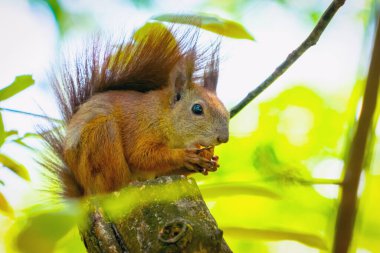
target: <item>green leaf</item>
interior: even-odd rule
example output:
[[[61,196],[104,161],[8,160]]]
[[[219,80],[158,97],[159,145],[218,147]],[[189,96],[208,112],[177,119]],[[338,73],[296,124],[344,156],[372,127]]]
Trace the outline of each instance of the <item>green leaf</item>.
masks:
[[[15,140],[12,142],[19,144],[19,145],[32,150],[36,150],[35,149],[27,144],[21,139],[20,138]]]
[[[42,137],[38,134],[34,133],[27,133],[22,136],[11,141],[16,143],[33,151],[37,150],[35,148],[29,145],[24,142],[24,139],[29,138],[38,138]]]
[[[0,90],[0,101],[6,100],[7,99],[20,92],[25,89],[34,84],[34,81],[31,75],[21,75],[23,76],[18,76],[16,77],[14,82],[6,87]]]
[[[236,183],[223,184],[203,185],[199,186],[201,191],[205,198],[215,198],[223,196],[247,195],[262,196],[275,199],[280,199],[280,194],[271,189],[269,189],[266,187],[258,186],[247,183],[238,182]]]
[[[206,14],[165,14],[161,15],[152,17],[153,20],[168,22],[184,24],[193,25],[212,32],[228,37],[239,39],[243,39],[254,40],[254,37],[248,32],[244,26],[234,21],[221,18],[214,15]]]
[[[9,141],[22,140],[29,138],[40,138],[41,136],[40,134],[34,133],[26,133],[22,136],[19,136],[19,135],[18,131],[14,130],[10,130],[5,133],[6,138],[13,136],[15,137],[11,140]],[[8,139],[7,140],[8,142]]]
[[[2,193],[0,193],[0,211],[1,211],[7,215],[11,217],[15,216],[14,215],[14,212],[12,208]]]
[[[12,141],[32,151],[33,151],[37,150],[31,146],[27,144],[20,138]]]
[[[326,241],[319,236],[312,234],[302,233],[298,232],[269,229],[242,228],[240,227],[221,227],[225,235],[229,237],[234,237],[240,239],[244,239],[253,240],[260,239],[273,241],[282,240],[290,240],[297,241],[306,245],[323,250],[329,250]]]
[[[12,140],[20,138],[18,135],[18,131],[16,130],[9,130],[11,131],[6,131],[5,134],[5,138],[4,142],[14,141]]]
[[[40,134],[34,133],[26,133],[21,137],[22,139],[27,138],[40,138],[41,137]]]
[[[2,116],[1,112],[0,115],[0,147],[2,146],[5,141],[6,135],[6,133],[4,127]]]
[[[77,217],[76,210],[69,210],[65,209],[60,211],[51,211],[47,213],[40,214],[29,218],[28,221],[27,226],[21,231],[17,237],[17,245],[20,251],[29,253],[50,252],[54,252],[54,249],[57,242],[63,237],[76,225],[77,221]]]
[[[19,163],[15,161],[11,158],[7,156],[4,154],[0,154],[0,163],[11,170],[19,176],[24,179],[28,181],[30,181],[30,177],[26,167]]]
[[[6,138],[7,138],[14,135],[18,135],[18,131],[16,130],[9,130],[11,131],[6,131],[5,134]]]

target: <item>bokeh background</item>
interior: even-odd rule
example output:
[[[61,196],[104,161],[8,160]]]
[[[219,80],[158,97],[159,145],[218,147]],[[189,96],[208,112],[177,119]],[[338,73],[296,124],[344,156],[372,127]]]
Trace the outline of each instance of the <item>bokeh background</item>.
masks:
[[[333,242],[342,175],[357,117],[371,53],[376,13],[380,3],[375,0],[348,0],[333,19],[316,46],[307,51],[289,70],[231,121],[231,140],[216,149],[222,167],[208,176],[194,175],[209,207],[234,252],[280,252],[305,253],[330,252]],[[46,114],[53,118],[60,118],[48,87],[47,74],[58,63],[61,52],[72,52],[81,47],[88,38],[99,31],[127,36],[153,16],[168,13],[209,13],[241,23],[254,37],[256,41],[222,38],[222,58],[218,94],[229,109],[268,76],[306,37],[331,1],[325,0],[196,0],[192,1],[150,0],[75,1],[71,0],[0,0],[0,88],[6,87],[19,75],[31,74],[36,83],[13,97],[0,102],[0,107],[4,128],[10,136],[1,147],[1,153],[17,162],[13,167],[16,172],[27,171],[31,178],[21,176],[4,166],[0,166],[0,203],[3,207],[0,216],[0,252],[33,252],[33,246],[46,243],[34,233],[22,233],[31,223],[30,218],[62,207],[43,190],[45,182],[36,159],[41,148],[40,140],[32,134],[43,119],[35,116],[7,111],[6,108],[37,114]],[[380,203],[377,195],[380,190],[380,124],[373,129],[359,188],[359,205],[351,251],[361,253],[380,252]],[[72,225],[58,232],[48,223],[40,226],[51,234],[52,246],[45,252],[84,252],[77,229]],[[20,240],[20,236],[30,235],[29,240]],[[5,209],[5,199],[10,205]],[[213,35],[205,32],[205,37]]]

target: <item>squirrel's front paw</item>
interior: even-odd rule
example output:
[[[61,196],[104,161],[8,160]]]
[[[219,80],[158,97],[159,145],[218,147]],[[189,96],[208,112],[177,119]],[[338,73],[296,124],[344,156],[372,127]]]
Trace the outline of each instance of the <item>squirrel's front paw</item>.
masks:
[[[210,152],[205,152],[205,149],[192,148],[194,149],[186,149],[185,154],[185,162],[184,166],[188,169],[193,171],[200,172],[205,175],[207,175],[209,171],[216,171],[219,166],[218,161],[218,157],[213,155],[211,152],[211,158],[209,158],[210,156]]]
[[[219,157],[215,155],[214,154],[214,147],[212,146],[208,146],[210,147],[201,147],[199,153],[199,154],[207,159],[210,159],[215,162],[215,165],[213,169],[211,170],[207,170],[203,169],[202,174],[207,175],[208,173],[208,171],[216,171],[220,166],[218,163]]]

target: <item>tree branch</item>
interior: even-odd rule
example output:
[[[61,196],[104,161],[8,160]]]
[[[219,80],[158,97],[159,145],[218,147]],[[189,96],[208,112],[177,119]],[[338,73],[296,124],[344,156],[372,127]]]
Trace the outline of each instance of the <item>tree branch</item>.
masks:
[[[271,75],[260,84],[235,106],[230,110],[230,117],[232,118],[246,106],[250,102],[260,94],[267,88],[279,77],[309,48],[317,43],[321,35],[335,14],[338,10],[345,2],[345,0],[334,0],[326,10],[320,19],[315,27],[306,39],[302,43],[301,45],[296,48],[293,52],[289,54],[285,61],[279,65]]]
[[[194,180],[183,176],[173,175],[130,184],[119,193],[91,203],[90,211],[87,226],[80,227],[80,232],[88,253],[124,253],[131,252],[135,253],[152,252],[181,252],[185,253],[198,252],[232,253],[230,249],[223,238],[223,233],[218,227],[215,220],[208,209]]]
[[[375,36],[374,47],[372,53],[372,57],[369,69],[362,105],[362,109],[355,134],[353,138],[345,170],[345,174],[342,187],[342,196],[338,212],[335,232],[334,247],[334,253],[344,253],[348,251],[352,238],[357,208],[357,196],[360,177],[364,165],[364,161],[367,149],[367,142],[371,133],[371,127],[373,127],[373,118],[375,113],[379,91],[380,73],[380,18],[378,18],[377,25],[377,31]]]

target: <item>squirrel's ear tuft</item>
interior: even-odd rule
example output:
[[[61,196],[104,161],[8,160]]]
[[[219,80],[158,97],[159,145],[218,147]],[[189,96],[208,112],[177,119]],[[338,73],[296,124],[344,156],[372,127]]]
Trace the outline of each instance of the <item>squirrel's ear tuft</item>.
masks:
[[[205,66],[203,77],[203,86],[207,89],[214,93],[216,93],[219,71],[219,56],[220,42],[218,42],[213,48],[208,60]]]

